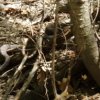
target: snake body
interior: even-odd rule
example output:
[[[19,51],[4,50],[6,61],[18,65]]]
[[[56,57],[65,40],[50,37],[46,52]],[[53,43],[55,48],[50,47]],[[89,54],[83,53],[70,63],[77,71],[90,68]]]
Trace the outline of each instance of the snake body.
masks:
[[[4,44],[6,45],[4,45],[0,47],[0,51],[1,55],[3,55],[5,59],[5,61],[0,67],[0,71],[3,71],[9,64],[10,60],[12,56],[10,56],[6,53],[10,50],[12,50],[18,48],[20,46],[13,44],[15,45]]]

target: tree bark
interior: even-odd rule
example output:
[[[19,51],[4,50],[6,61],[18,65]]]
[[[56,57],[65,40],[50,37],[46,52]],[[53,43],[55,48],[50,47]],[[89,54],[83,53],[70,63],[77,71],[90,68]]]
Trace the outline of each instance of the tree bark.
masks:
[[[86,66],[86,67],[92,76],[99,86],[100,86],[100,77],[97,76],[100,76],[100,70],[98,62],[99,64],[99,52],[97,42],[93,28],[92,24],[91,23],[89,7],[89,3],[88,0],[70,0],[69,4],[70,6],[71,12],[70,10],[71,14],[71,18],[73,25],[73,33],[75,36],[77,47],[78,52],[79,51],[83,61]]]

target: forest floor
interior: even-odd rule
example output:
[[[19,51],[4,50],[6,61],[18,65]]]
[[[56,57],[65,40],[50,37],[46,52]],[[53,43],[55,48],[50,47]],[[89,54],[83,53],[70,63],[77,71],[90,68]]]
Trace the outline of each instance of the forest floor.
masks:
[[[23,68],[15,79],[19,79],[18,80],[14,80],[12,88],[9,92],[8,95],[7,100],[14,100],[16,95],[20,90],[32,69],[33,65],[35,65],[36,62],[38,58],[37,55],[41,55],[42,59],[40,61],[38,65],[39,67],[27,88],[26,93],[22,96],[20,100],[53,100],[52,88],[51,81],[51,70],[50,65],[52,61],[52,49],[54,29],[54,16],[55,5],[47,2],[51,2],[48,0],[45,2],[45,6],[43,6],[44,3],[40,0],[34,1],[36,0],[26,0],[22,2],[20,0],[15,2],[10,2],[12,1],[7,2],[2,0],[0,5],[0,48],[4,45],[6,44],[13,45],[17,44],[21,46],[14,51],[13,50],[7,51],[9,49],[3,49],[9,54],[11,58],[4,71],[0,71],[0,100],[2,100],[10,86],[8,80],[13,78],[17,68],[22,65]],[[100,89],[98,86],[89,74],[90,73],[86,70],[85,66],[82,61],[79,54],[76,49],[75,38],[73,35],[71,28],[72,25],[70,21],[70,15],[67,7],[65,10],[66,3],[65,2],[61,2],[61,7],[59,13],[58,12],[59,21],[57,36],[57,40],[55,52],[55,71],[57,90],[58,93],[62,93],[64,90],[67,84],[69,75],[71,78],[68,87],[68,96],[67,100],[100,100]],[[37,43],[38,37],[42,35],[41,34],[43,35],[42,39],[42,54],[38,47],[36,41]],[[3,54],[3,57],[0,49],[0,64],[1,66],[5,62],[4,58],[6,58]],[[22,63],[25,56],[25,53],[29,55],[30,56],[26,61],[23,66]],[[97,22],[97,30],[100,31],[100,28]],[[69,69],[71,69],[71,72],[69,72]],[[100,23],[100,18],[97,21],[99,20]],[[28,39],[27,43],[26,39]],[[32,53],[32,58],[30,55],[31,55]]]

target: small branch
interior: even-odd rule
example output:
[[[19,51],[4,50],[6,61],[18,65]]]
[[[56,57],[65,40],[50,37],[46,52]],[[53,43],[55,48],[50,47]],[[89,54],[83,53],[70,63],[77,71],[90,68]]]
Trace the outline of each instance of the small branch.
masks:
[[[8,96],[10,93],[12,89],[12,85],[13,86],[15,81],[16,81],[16,79],[20,72],[23,68],[23,66],[25,63],[28,57],[27,58],[27,54],[26,57],[25,55],[20,65],[16,71],[13,77],[10,79],[9,80],[6,87],[7,87],[6,92],[3,98],[3,100],[7,100]],[[13,87],[13,88],[14,88],[15,87]]]
[[[20,65],[17,69],[15,73],[14,74],[15,77],[20,71],[21,73],[21,71],[23,68],[25,63],[28,58],[28,57],[29,56],[25,55]]]
[[[92,23],[95,23],[95,21],[98,15],[100,7],[100,0],[97,0],[97,7],[96,14],[94,18]]]
[[[51,74],[52,78],[52,82],[54,95],[56,98],[57,94],[56,86],[55,73],[55,51],[56,43],[57,33],[58,19],[58,1],[56,1],[56,5],[55,18],[55,24],[54,28],[55,26],[54,35],[53,41],[52,52],[52,76]]]
[[[19,100],[22,95],[26,90],[28,86],[35,74],[39,66],[38,65],[39,61],[37,59],[36,62],[34,64],[33,68],[29,74],[29,75],[24,84],[20,91],[18,91],[17,96],[16,94],[15,100]]]

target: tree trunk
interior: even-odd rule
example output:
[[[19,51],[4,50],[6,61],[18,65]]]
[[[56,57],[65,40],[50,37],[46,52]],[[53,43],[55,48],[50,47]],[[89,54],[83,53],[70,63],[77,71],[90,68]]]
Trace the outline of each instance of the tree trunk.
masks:
[[[100,77],[97,76],[100,76],[99,60],[99,52],[97,42],[94,31],[92,27],[91,21],[90,18],[89,4],[88,0],[70,0],[69,4],[71,9],[71,18],[73,25],[73,34],[75,35],[75,39],[77,46],[77,50],[79,51],[83,61],[86,66],[86,67],[94,79],[98,84],[100,87]]]

